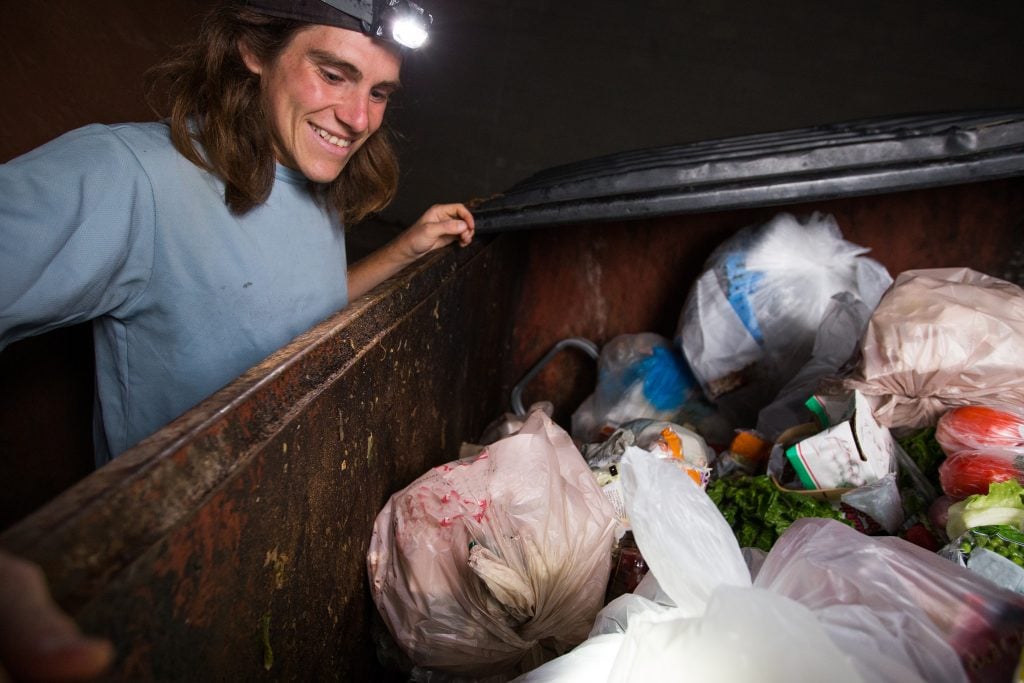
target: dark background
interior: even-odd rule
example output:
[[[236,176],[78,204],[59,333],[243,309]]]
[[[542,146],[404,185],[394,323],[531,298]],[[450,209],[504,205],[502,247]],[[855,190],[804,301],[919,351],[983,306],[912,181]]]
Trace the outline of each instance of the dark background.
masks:
[[[408,62],[402,76],[407,86],[392,108],[395,122],[405,136],[402,144],[403,178],[397,202],[380,218],[395,225],[411,222],[431,203],[489,196],[543,168],[621,150],[792,128],[887,114],[1024,106],[1024,1],[860,0],[856,2],[715,0],[623,2],[619,0],[432,0],[428,5],[436,17],[432,43]],[[153,118],[141,99],[142,71],[193,31],[206,0],[89,0],[30,0],[5,5],[0,26],[0,86],[6,105],[0,109],[0,160],[5,160],[80,124]],[[365,228],[353,231],[356,241],[369,237]]]
[[[408,136],[405,183],[391,215],[410,221],[430,202],[496,193],[539,169],[614,151],[813,125],[886,114],[1024,105],[1024,2],[887,0],[754,2],[747,0],[549,1],[436,0],[436,41],[420,58],[407,64],[408,93],[396,119]]]

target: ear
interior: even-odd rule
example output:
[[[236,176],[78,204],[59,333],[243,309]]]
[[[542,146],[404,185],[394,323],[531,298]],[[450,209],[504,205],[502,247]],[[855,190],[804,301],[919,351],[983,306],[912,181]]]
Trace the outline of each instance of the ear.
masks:
[[[238,49],[242,60],[248,70],[257,76],[261,75],[263,66],[262,63],[244,40],[238,40]]]

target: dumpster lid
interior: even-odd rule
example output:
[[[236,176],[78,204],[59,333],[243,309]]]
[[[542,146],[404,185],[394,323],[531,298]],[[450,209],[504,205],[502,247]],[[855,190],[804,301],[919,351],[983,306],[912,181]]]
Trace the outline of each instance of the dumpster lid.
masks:
[[[1024,175],[1024,109],[887,117],[616,153],[543,170],[473,209],[479,233],[599,220],[617,220],[780,204],[933,187]]]

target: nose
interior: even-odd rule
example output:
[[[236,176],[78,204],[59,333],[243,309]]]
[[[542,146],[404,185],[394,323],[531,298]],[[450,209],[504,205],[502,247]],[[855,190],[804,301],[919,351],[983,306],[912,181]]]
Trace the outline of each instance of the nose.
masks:
[[[334,112],[336,119],[354,134],[361,134],[366,130],[369,124],[369,93],[360,91],[349,93],[335,105]]]

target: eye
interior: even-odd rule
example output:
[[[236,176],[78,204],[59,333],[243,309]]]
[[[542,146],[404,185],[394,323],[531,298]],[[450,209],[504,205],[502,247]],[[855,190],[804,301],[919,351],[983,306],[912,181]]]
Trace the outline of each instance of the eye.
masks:
[[[324,68],[320,68],[319,70],[322,77],[326,81],[330,83],[341,83],[345,81],[344,76],[338,73]]]
[[[391,94],[390,90],[374,89],[370,91],[370,97],[374,102],[381,103],[387,103]]]

